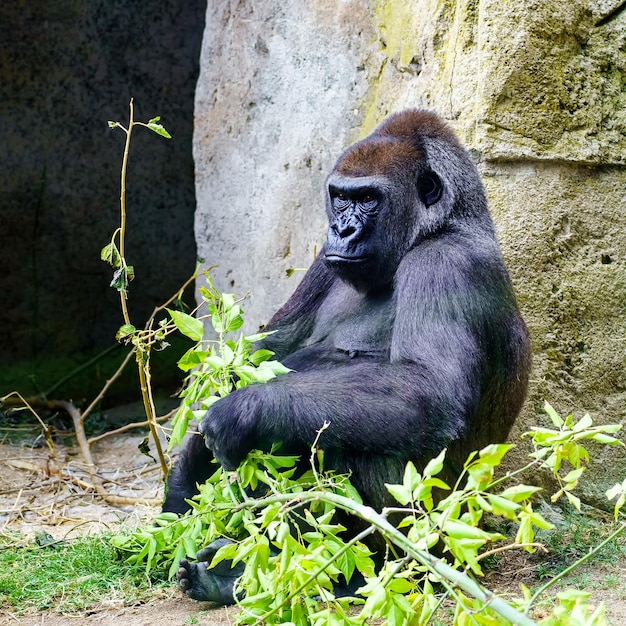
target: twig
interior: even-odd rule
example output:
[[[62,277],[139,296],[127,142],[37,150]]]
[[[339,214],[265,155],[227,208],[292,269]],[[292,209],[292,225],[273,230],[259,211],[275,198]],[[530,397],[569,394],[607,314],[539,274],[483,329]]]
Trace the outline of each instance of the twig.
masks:
[[[77,440],[81,453],[86,464],[95,489],[100,493],[103,489],[97,473],[97,469],[92,457],[89,444],[83,426],[81,413],[72,403],[65,401],[55,401],[54,405],[65,410],[69,414],[72,419]]]
[[[325,421],[321,427],[317,432],[316,437],[311,447],[310,462],[311,467],[315,478],[316,483],[321,489],[321,484],[320,479],[318,473],[316,469],[315,457],[318,451],[318,442],[321,435],[330,425],[330,422]]]
[[[124,369],[130,360],[133,354],[133,350],[130,350],[120,365],[110,379],[108,379],[100,392],[87,408],[82,412],[81,423],[81,427],[87,417],[102,399],[114,381],[118,379]]]
[[[167,465],[158,434],[157,425],[155,421],[156,410],[154,404],[150,379],[149,361],[147,359],[144,365],[138,361],[138,370],[142,396],[147,419],[152,437],[156,448],[157,454],[161,467],[164,479],[167,478],[169,469]]]
[[[44,406],[51,408],[55,408],[54,405],[49,407],[49,402],[40,397],[30,398],[25,398],[18,392],[13,392],[1,398],[0,399],[0,405],[3,404],[11,406],[24,406],[31,412],[42,427],[46,443],[54,459],[56,459],[56,453],[49,428],[43,421],[34,409],[32,405],[39,406],[37,405]],[[18,399],[12,397],[16,395]]]
[[[56,382],[41,395],[44,397],[49,397],[60,387],[65,383],[103,358],[110,353],[120,348],[121,347],[119,343],[115,343],[102,351],[84,363],[83,363]]]
[[[125,255],[125,240],[126,218],[126,176],[133,122],[133,114],[134,110],[133,101],[131,97],[129,106],[130,112],[128,130],[124,129],[126,137],[121,170],[120,190],[120,218],[119,241],[119,253],[123,266],[122,270],[126,266]],[[122,313],[125,324],[130,325],[130,319],[126,302],[127,294],[125,289],[119,291]]]
[[[180,289],[163,304],[156,307],[148,320],[147,324],[151,323],[155,318],[158,313],[166,308],[167,306],[180,297],[180,296],[191,283],[196,280],[197,277],[198,267],[194,272],[183,284]]]
[[[482,553],[476,558],[477,562],[489,556],[503,552],[509,550],[518,549],[522,549],[527,547],[531,547],[539,549],[547,553],[548,551],[544,545],[540,543],[514,543],[489,550]]]
[[[139,428],[149,426],[149,422],[147,420],[140,422],[135,422],[101,434],[97,436],[87,439],[90,446],[99,441],[107,437],[119,434],[135,428]],[[176,409],[164,415],[156,417],[155,420],[158,424],[164,422],[171,418],[176,411]]]

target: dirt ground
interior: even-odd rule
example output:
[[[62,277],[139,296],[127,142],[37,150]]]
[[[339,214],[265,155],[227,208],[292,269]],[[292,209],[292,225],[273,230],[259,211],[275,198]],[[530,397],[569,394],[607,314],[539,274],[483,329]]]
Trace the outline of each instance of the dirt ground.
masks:
[[[83,485],[89,478],[75,448],[55,444],[54,454],[46,447],[34,448],[22,445],[0,444],[0,531],[19,531],[29,536],[44,530],[57,540],[150,522],[163,495],[156,463],[138,453],[137,447],[145,435],[131,432],[107,438],[94,445],[93,453],[101,475],[106,478],[107,491],[116,495],[145,499],[145,504],[110,504],[86,491]],[[225,626],[233,623],[234,609],[225,609],[183,598],[173,585],[167,589],[158,589],[148,603],[131,605],[121,600],[107,600],[89,610],[74,614],[61,614],[51,611],[17,615],[9,607],[0,605],[0,625],[29,626],[62,626],[76,624],[107,626],[172,626],[198,624],[206,626]],[[605,602],[608,622],[615,626],[626,624],[626,562],[590,566],[579,576],[584,588],[592,593],[592,603]],[[537,564],[523,555],[511,554],[502,559],[497,571],[489,575],[488,584],[494,589],[519,595],[519,584],[537,585]],[[610,588],[605,582],[611,579]]]
[[[101,474],[106,480],[106,491],[118,496],[145,499],[145,504],[110,504],[86,491],[83,485],[89,482],[89,477],[76,448],[55,443],[54,454],[45,446],[33,448],[26,445],[0,444],[0,532],[18,531],[30,537],[43,530],[57,540],[106,531],[115,531],[125,526],[135,526],[139,523],[149,523],[158,510],[162,492],[157,465],[149,458],[139,453],[137,447],[146,435],[134,432],[107,438],[93,445],[92,453]],[[9,607],[0,605],[0,625],[33,626],[97,625],[102,626],[172,626],[195,624],[210,626],[224,626],[232,624],[233,610],[187,599],[173,586],[168,590],[155,590],[155,597],[145,604],[125,605],[122,600],[108,600],[86,612],[63,615],[50,611],[18,616]]]

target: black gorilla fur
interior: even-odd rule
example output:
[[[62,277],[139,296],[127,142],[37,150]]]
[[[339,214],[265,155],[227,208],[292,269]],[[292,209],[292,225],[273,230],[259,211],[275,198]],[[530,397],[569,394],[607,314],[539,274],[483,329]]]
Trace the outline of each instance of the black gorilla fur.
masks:
[[[293,371],[264,384],[255,384],[233,392],[213,405],[200,425],[204,439],[191,437],[171,476],[163,510],[181,513],[189,509],[185,500],[197,493],[197,486],[215,470],[209,463],[214,456],[225,469],[234,470],[252,448],[268,450],[274,442],[282,441],[284,453],[307,453],[324,421],[331,422],[319,439],[327,468],[352,473],[352,480],[368,505],[378,508],[390,502],[384,483],[400,482],[407,460],[419,466],[448,446],[448,460],[453,468],[463,462],[468,452],[505,440],[525,398],[530,360],[529,339],[498,244],[479,173],[451,130],[434,113],[410,110],[391,116],[367,138],[346,150],[327,179],[326,204],[329,226],[326,244],[292,296],[270,321],[266,330],[276,331],[260,343]],[[185,566],[180,585],[185,590],[197,583]]]

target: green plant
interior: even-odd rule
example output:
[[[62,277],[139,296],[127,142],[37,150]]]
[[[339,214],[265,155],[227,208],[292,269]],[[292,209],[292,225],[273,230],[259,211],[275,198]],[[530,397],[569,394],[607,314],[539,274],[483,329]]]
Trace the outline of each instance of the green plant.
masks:
[[[254,350],[253,344],[268,335],[264,333],[247,336],[241,335],[235,340],[230,335],[243,326],[243,312],[240,303],[233,294],[220,293],[214,288],[209,271],[204,271],[206,286],[200,287],[199,292],[201,299],[208,309],[208,315],[196,317],[177,311],[168,310],[174,324],[180,332],[196,342],[179,360],[178,365],[182,370],[189,373],[186,386],[181,395],[182,403],[173,420],[170,447],[181,443],[190,421],[201,418],[214,402],[227,395],[235,388],[239,388],[254,382],[265,382],[289,370],[278,362],[270,359],[274,353],[268,350]],[[205,338],[204,317],[210,318],[215,338]]]
[[[553,502],[557,501],[561,496],[565,495],[570,504],[580,510],[580,499],[571,493],[576,486],[589,461],[589,452],[579,443],[584,440],[589,440],[608,445],[624,445],[620,441],[611,436],[621,429],[621,424],[593,426],[593,421],[589,414],[585,414],[576,424],[572,414],[562,419],[550,404],[546,402],[544,408],[556,429],[534,427],[531,433],[527,433],[532,439],[537,448],[533,455],[535,459],[542,460],[543,467],[549,469],[559,484],[559,490],[550,498]],[[620,486],[616,485],[606,496],[610,499],[619,493]],[[616,509],[616,513],[626,500],[626,496],[620,496]],[[569,464],[572,470],[564,474],[561,470],[564,463]]]
[[[120,226],[114,233],[109,244],[102,249],[101,258],[115,268],[111,285],[119,292],[121,309],[124,323],[118,331],[116,338],[132,345],[137,367],[145,413],[164,477],[168,475],[168,469],[159,438],[156,411],[150,381],[150,353],[155,345],[164,346],[166,336],[176,328],[162,319],[154,329],[155,315],[180,297],[186,285],[164,305],[157,308],[147,322],[143,329],[138,329],[131,321],[127,305],[128,287],[134,276],[134,267],[127,263],[125,252],[127,213],[126,206],[126,188],[127,168],[132,134],[135,127],[144,127],[166,138],[172,138],[166,129],[159,123],[160,117],[153,118],[146,123],[134,121],[134,106],[131,98],[128,126],[124,127],[120,122],[112,121],[108,122],[110,128],[121,129],[126,135],[121,171],[120,188]]]
[[[617,430],[612,426],[593,426],[585,416],[583,425],[556,417],[552,409],[546,408],[559,431],[537,429],[530,433],[536,448],[529,465],[498,479],[493,475],[511,445],[493,445],[471,455],[457,484],[452,489],[440,479],[445,453],[432,460],[421,474],[409,462],[402,484],[387,486],[398,505],[377,512],[363,504],[346,477],[320,471],[318,450],[312,449],[310,470],[301,476],[295,473],[297,459],[254,452],[234,474],[218,469],[193,502],[193,512],[180,519],[168,513],[157,516],[157,526],[113,539],[116,546],[128,554],[129,563],[145,562],[148,568],[169,566],[171,576],[180,557],[192,557],[198,548],[218,537],[228,537],[234,542],[218,551],[210,567],[225,559],[245,562],[245,570],[238,583],[241,594],[238,624],[365,624],[379,618],[389,624],[425,623],[436,618],[444,598],[455,605],[454,623],[501,623],[534,624],[529,615],[543,593],[562,576],[554,577],[534,594],[523,588],[523,597],[508,603],[479,585],[472,577],[482,575],[481,560],[507,549],[535,550],[535,529],[551,527],[532,507],[532,497],[539,488],[512,482],[515,476],[532,467],[548,468],[571,492],[578,475],[572,475],[588,457],[581,441],[586,439],[611,444],[618,443],[608,433]],[[602,612],[589,609],[584,603],[584,593],[567,592],[554,609],[547,624],[602,624]],[[485,512],[518,525],[514,541],[488,550],[488,545],[504,539],[502,534],[481,529],[480,524]],[[348,609],[350,600],[333,596],[333,589],[340,577],[350,580],[358,571],[366,578],[356,602],[360,610]],[[382,534],[388,546],[383,565],[377,572],[364,539],[375,532]],[[335,516],[338,509],[362,519],[365,529],[356,537],[342,537],[343,528]],[[433,497],[433,488],[450,492],[438,502]],[[390,523],[391,516],[401,517],[397,527]],[[605,544],[624,530],[621,525]],[[584,621],[568,621],[572,615]],[[436,546],[441,555],[432,554]]]

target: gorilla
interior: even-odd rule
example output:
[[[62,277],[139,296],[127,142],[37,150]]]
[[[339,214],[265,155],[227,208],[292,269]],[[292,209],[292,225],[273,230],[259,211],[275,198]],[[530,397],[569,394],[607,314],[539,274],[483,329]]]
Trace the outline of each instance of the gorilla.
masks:
[[[324,422],[331,423],[318,439],[326,468],[348,473],[366,503],[378,509],[391,502],[384,483],[401,483],[405,464],[412,460],[418,468],[447,446],[451,472],[458,471],[469,452],[505,440],[525,398],[530,364],[530,342],[497,241],[484,190],[476,167],[449,127],[435,113],[409,109],[391,116],[370,135],[342,154],[326,181],[326,211],[329,223],[325,245],[291,297],[267,324],[266,331],[275,331],[258,346],[275,352],[276,358],[293,371],[264,384],[254,384],[234,392],[212,405],[201,424],[202,437],[190,437],[172,474],[163,510],[182,513],[190,508],[187,502],[214,470],[209,462],[214,458],[227,470],[234,470],[251,449],[268,450],[278,441],[286,454],[307,454]],[[207,571],[206,563],[191,564],[182,560],[178,576],[180,588],[192,598],[231,602],[235,573]],[[213,551],[199,553],[199,560],[210,561]]]

